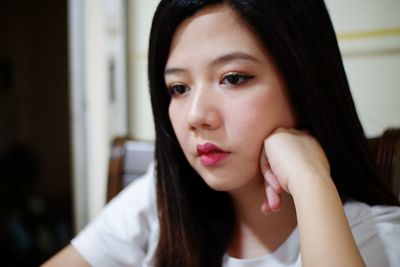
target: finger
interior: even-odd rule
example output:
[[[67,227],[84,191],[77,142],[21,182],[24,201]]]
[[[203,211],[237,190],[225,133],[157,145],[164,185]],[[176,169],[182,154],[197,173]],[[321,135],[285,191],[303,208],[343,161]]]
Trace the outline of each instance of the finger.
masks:
[[[270,166],[267,156],[266,157],[265,152],[264,150],[260,158],[260,167],[263,174],[266,172],[264,171],[270,170]]]
[[[260,163],[261,165],[261,169],[266,182],[274,188],[274,190],[280,193],[284,190],[283,189],[279,182],[279,181],[272,171],[268,160],[267,156],[264,154],[261,159]]]
[[[272,213],[272,209],[270,207],[268,202],[267,197],[266,197],[261,207],[261,211],[264,215],[268,215]]]
[[[276,212],[280,210],[281,206],[281,201],[280,194],[277,193],[272,187],[268,186],[266,189],[266,194],[268,201],[269,206],[272,212]]]
[[[280,210],[281,206],[281,201],[280,194],[277,193],[271,186],[267,186],[265,192],[266,192],[266,196],[264,201],[261,207],[261,212],[266,215],[268,215],[274,212],[276,212]]]
[[[284,190],[283,189],[279,182],[277,178],[272,171],[272,170],[268,169],[264,173],[264,177],[266,182],[278,193],[280,193]]]
[[[274,187],[274,189],[278,191],[280,186],[279,182],[273,174],[267,157],[264,153],[261,157],[260,162],[260,167],[266,182],[272,186]],[[273,177],[270,176],[272,175]]]

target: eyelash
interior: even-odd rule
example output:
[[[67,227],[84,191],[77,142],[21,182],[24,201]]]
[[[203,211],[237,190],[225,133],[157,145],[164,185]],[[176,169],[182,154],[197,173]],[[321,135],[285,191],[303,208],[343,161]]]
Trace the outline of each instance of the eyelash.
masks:
[[[169,86],[168,86],[167,90],[170,97],[178,96],[182,95],[186,93],[190,90],[189,87],[183,84],[173,84]],[[179,90],[182,89],[185,91],[180,93],[178,90]]]
[[[229,86],[237,86],[245,83],[254,78],[254,76],[253,75],[249,75],[237,72],[230,72],[223,76],[219,84],[223,84]],[[189,87],[183,84],[173,84],[169,86],[168,86],[167,90],[170,97],[179,96],[186,94],[190,89]],[[229,79],[233,79],[232,78],[236,80],[230,80],[229,82]]]
[[[250,80],[254,78],[254,76],[252,75],[245,74],[238,72],[230,72],[225,75],[224,76],[220,82],[221,84],[225,84],[229,86],[235,86],[243,84]],[[229,78],[233,78],[237,81],[229,81]]]

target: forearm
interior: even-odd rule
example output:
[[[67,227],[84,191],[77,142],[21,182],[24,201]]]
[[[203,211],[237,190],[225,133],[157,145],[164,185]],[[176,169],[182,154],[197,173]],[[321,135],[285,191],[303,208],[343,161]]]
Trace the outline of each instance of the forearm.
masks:
[[[90,267],[89,263],[86,261],[72,245],[69,245],[66,247],[46,262],[41,265],[41,267]]]
[[[290,187],[290,191],[294,199],[297,214],[301,248],[302,260],[303,267],[339,266],[344,267],[348,266],[350,267],[365,266],[359,251],[356,245],[346,218],[341,201],[333,182],[330,177],[313,177],[310,175],[307,177],[299,177]]]

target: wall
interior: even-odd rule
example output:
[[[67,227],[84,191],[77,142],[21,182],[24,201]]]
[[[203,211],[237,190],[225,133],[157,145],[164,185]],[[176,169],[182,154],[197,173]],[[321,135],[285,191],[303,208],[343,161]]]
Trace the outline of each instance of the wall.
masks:
[[[367,135],[372,136],[379,135],[386,127],[400,127],[400,33],[400,0],[383,0],[379,1],[371,0],[326,0],[338,37],[346,70],[359,115]]]
[[[132,137],[139,140],[154,140],[154,129],[148,89],[147,68],[147,56],[149,35],[153,14],[159,1],[155,0],[132,0],[128,2],[128,30],[129,38],[128,47],[129,69],[129,88],[130,92],[129,101],[129,132]]]

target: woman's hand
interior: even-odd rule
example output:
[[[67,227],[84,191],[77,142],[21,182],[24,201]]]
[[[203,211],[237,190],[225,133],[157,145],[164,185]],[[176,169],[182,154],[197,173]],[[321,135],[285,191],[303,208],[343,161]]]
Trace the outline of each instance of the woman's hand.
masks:
[[[311,135],[304,131],[300,131],[292,129],[280,128],[276,130],[264,140],[264,147],[260,162],[262,172],[265,178],[266,190],[266,198],[261,208],[262,213],[268,214],[279,210],[281,206],[280,194],[284,191],[291,193],[296,183],[303,177],[311,176],[318,177],[330,177],[330,170],[328,161],[324,152],[319,144]]]
[[[329,164],[326,155],[317,141],[307,132],[282,128],[276,130],[264,140],[264,151],[261,156],[261,168],[265,177],[266,191],[266,199],[261,208],[262,212],[266,214],[279,210],[281,205],[280,194],[284,191],[292,195],[296,211],[296,215],[300,237],[300,244],[302,255],[302,266],[365,266],[363,260],[352,235],[351,230],[344,212],[341,200],[331,177]]]

